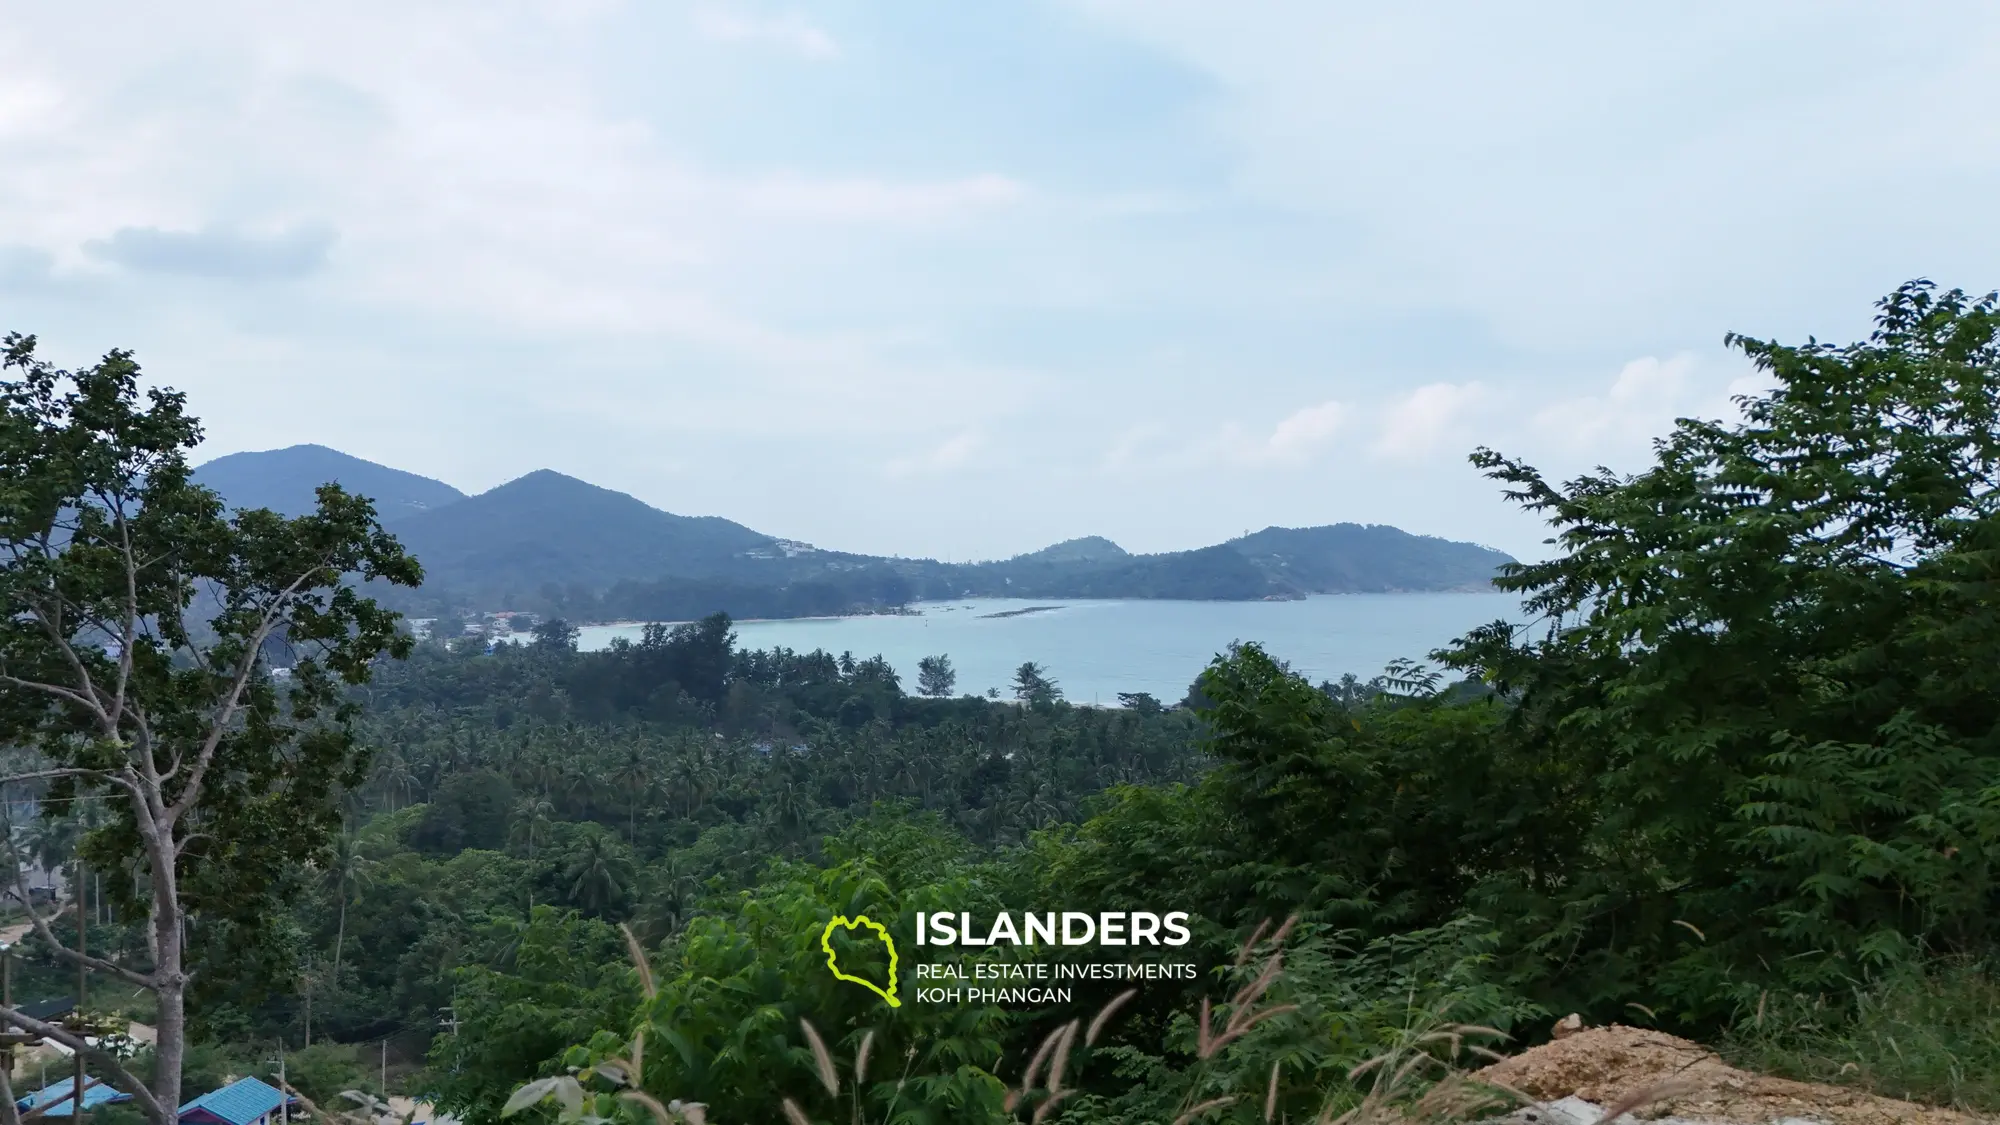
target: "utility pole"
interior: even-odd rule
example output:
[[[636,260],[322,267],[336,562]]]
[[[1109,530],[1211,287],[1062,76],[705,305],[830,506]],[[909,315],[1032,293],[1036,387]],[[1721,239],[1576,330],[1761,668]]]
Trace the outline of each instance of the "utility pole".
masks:
[[[74,1011],[81,1040],[88,1035],[87,1001],[88,969],[83,959],[86,949],[87,897],[88,875],[82,859],[79,855],[75,863],[76,883],[74,889],[77,929],[77,981],[78,995]],[[86,1125],[85,1102],[86,1081],[84,1052],[80,1048],[74,1052],[74,1082],[72,1090],[72,1125]]]
[[[0,944],[0,1007],[12,1009],[11,978],[12,949],[11,944]],[[5,1067],[5,1073],[11,1082],[15,1057],[14,1046],[9,1042],[4,1048],[0,1048],[0,1067]]]
[[[455,1006],[449,1006],[439,1010],[442,1017],[439,1022],[448,1028],[452,1037],[453,1062],[452,1067],[453,1073],[458,1073],[461,1047],[458,1038],[459,1020],[455,1012]]]

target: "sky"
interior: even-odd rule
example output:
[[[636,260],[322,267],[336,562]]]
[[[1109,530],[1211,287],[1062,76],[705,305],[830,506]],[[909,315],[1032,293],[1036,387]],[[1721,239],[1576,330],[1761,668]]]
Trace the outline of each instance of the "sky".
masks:
[[[313,441],[479,492],[541,467],[568,473],[682,514],[712,514],[833,549],[956,559],[1002,557],[1079,535],[1104,534],[1135,552],[1192,548],[1268,525],[1378,522],[1539,557],[1547,532],[1466,462],[1484,444],[1563,476],[1601,465],[1633,472],[1676,416],[1723,417],[1761,378],[1722,343],[1727,332],[1791,341],[1860,339],[1881,296],[1915,276],[1984,293],[2000,282],[2000,7],[1986,3],[1352,4],[1320,0],[1061,0],[968,4],[442,1],[303,5],[0,0],[0,329],[37,333],[46,357],[69,366],[132,347],[152,379],[187,392],[208,436],[196,459]]]

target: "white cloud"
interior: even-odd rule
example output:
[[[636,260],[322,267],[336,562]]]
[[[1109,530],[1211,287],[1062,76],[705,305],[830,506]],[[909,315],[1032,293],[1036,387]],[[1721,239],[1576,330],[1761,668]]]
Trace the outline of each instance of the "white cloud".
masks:
[[[1719,397],[1702,416],[1732,421],[1741,420],[1742,412],[1736,400],[1741,397],[1757,397],[1777,387],[1777,380],[1767,371],[1753,370],[1732,379]]]
[[[830,59],[840,56],[840,46],[833,37],[795,13],[759,18],[716,9],[704,9],[696,13],[695,25],[704,36],[720,42],[764,44],[778,47],[809,59]]]
[[[1011,178],[991,173],[966,178],[932,183],[896,183],[870,179],[825,180],[777,179],[751,184],[739,194],[744,207],[753,213],[791,218],[820,218],[846,221],[893,220],[933,220],[1014,203],[1024,195],[1024,186]]]
[[[1374,448],[1377,453],[1397,458],[1412,458],[1430,455],[1448,442],[1461,439],[1470,411],[1489,397],[1486,389],[1477,382],[1458,384],[1439,382],[1421,386],[1391,403],[1381,412]]]
[[[2000,40],[2000,8],[1945,0],[1930,23],[1884,7],[1826,21],[1805,0],[1694,5],[1673,19],[1602,5],[1522,14],[1464,3],[1431,11],[1308,0],[1235,7],[1182,0],[1078,0],[1096,20],[1036,6],[825,6],[789,0],[357,0],[337,6],[72,0],[10,7],[0,38],[0,280],[10,321],[71,358],[124,344],[193,397],[215,453],[311,439],[471,485],[551,464],[676,507],[750,518],[769,531],[878,549],[1004,552],[1088,527],[1164,547],[1203,542],[1203,522],[1247,502],[1271,523],[1374,519],[1521,548],[1537,539],[1462,459],[1478,441],[1530,458],[1637,465],[1676,412],[1716,417],[1737,370],[1708,350],[1726,329],[1782,340],[1856,338],[1881,292],[1916,273],[1983,288],[2000,253],[2000,224],[1981,209],[1880,207],[1885,198],[1988,199],[2000,184]],[[879,473],[893,459],[907,472],[952,472],[970,502],[961,541],[839,486],[844,472]],[[743,472],[647,476],[662,451]],[[1103,490],[1068,487],[1099,466]]]
[[[1091,18],[1198,71],[1214,86],[1202,120],[1230,145],[1230,175],[1244,196],[1351,225],[1367,234],[1343,293],[1393,308],[1452,304],[1508,344],[1533,349],[1557,338],[1615,348],[1634,338],[1713,339],[1724,330],[1817,318],[1796,332],[1829,331],[1825,316],[1919,274],[1988,287],[1996,242],[1990,223],[1954,236],[1954,208],[1904,209],[1878,202],[1929,194],[1933,168],[1956,198],[1988,198],[2000,183],[2000,118],[1982,109],[2000,92],[2000,8],[1975,0],[1941,0],[1922,20],[1895,6],[1845,4],[1833,22],[1817,0],[1691,4],[1664,11],[1566,2],[1526,7],[1464,3],[1418,6],[1287,0],[1244,6],[1189,0],[1070,0]]]
[[[925,432],[1002,417],[1039,392],[1034,370],[953,349],[907,326],[919,318],[867,262],[909,238],[929,252],[940,238],[976,238],[976,222],[1027,197],[1020,179],[978,168],[804,166],[786,173],[688,145],[632,103],[607,99],[599,70],[607,37],[634,6],[555,3],[398,5],[366,0],[337,19],[324,11],[253,9],[202,0],[165,17],[121,20],[99,38],[50,9],[0,28],[0,139],[35,156],[0,175],[0,274],[25,277],[26,266],[111,287],[119,342],[142,343],[161,370],[201,368],[194,382],[218,442],[254,444],[256,422],[230,423],[238,385],[261,377],[212,360],[279,322],[170,285],[173,273],[295,279],[289,327],[352,339],[332,322],[391,322],[431,338],[513,339],[607,368],[579,381],[496,376],[479,395],[483,409],[602,408],[608,421],[779,434]],[[663,19],[662,61],[719,53],[701,38],[769,42],[823,58],[839,45],[796,15],[754,19],[713,9]],[[448,376],[367,380],[389,366],[318,347],[309,359],[385,397],[421,392],[434,413],[457,393]],[[186,328],[210,320],[206,354],[172,355],[139,331],[148,314]],[[807,295],[817,286],[878,295],[863,315],[823,315]],[[72,59],[99,51],[120,80],[94,81]],[[279,301],[275,287],[249,285],[243,299]]]
[[[1325,454],[1332,440],[1346,425],[1350,411],[1345,403],[1331,400],[1297,409],[1276,423],[1269,432],[1253,432],[1238,422],[1226,422],[1199,436],[1178,435],[1158,422],[1130,426],[1115,436],[1100,459],[1100,466],[1109,472],[1143,474],[1219,465],[1247,467],[1277,465],[1302,466]]]
[[[1272,457],[1288,460],[1302,460],[1318,449],[1341,428],[1347,413],[1345,406],[1337,401],[1328,401],[1317,405],[1301,408],[1278,423],[1264,445]]]
[[[894,459],[884,467],[890,477],[902,478],[954,471],[965,467],[986,443],[982,434],[969,431],[958,434],[931,448],[918,454]]]
[[[1741,356],[1732,354],[1725,360],[1703,359],[1689,352],[1663,359],[1649,355],[1624,363],[1604,393],[1562,399],[1539,408],[1526,421],[1527,439],[1541,451],[1563,458],[1583,457],[1635,468],[1646,460],[1652,441],[1669,433],[1677,419],[1687,417],[1735,423],[1742,418],[1735,398],[1764,392],[1774,385],[1769,374],[1747,369]]]
[[[1134,470],[1143,471],[1155,458],[1148,453],[1148,446],[1166,435],[1164,429],[1156,423],[1142,423],[1129,426],[1117,434],[1100,459],[1100,467],[1108,472],[1121,473]]]
[[[1690,376],[1697,362],[1691,354],[1681,354],[1665,360],[1648,356],[1625,363],[1605,394],[1560,400],[1538,410],[1530,422],[1542,440],[1571,451],[1591,451],[1611,446],[1624,448],[1665,433],[1690,393]]]

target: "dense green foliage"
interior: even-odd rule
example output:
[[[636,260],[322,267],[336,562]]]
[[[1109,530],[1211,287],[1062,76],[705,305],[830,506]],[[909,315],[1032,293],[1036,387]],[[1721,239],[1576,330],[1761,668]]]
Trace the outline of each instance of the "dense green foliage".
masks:
[[[1036,663],[1018,669],[1013,701],[949,697],[948,663],[932,658],[915,693],[880,659],[737,648],[726,617],[648,630],[640,642],[579,654],[566,623],[547,620],[527,647],[426,644],[360,692],[374,772],[347,794],[348,831],[312,864],[312,888],[289,914],[302,983],[289,998],[215,998],[200,1013],[217,1037],[389,1037],[430,1044],[421,1087],[472,1125],[491,1125],[520,1084],[606,1117],[653,1121],[644,1099],[704,1103],[715,1121],[777,1120],[784,1098],[804,1120],[1133,1122],[1302,1120],[1441,1075],[1473,1039],[1534,1040],[1557,1014],[1664,1027],[1791,1073],[1997,1109],[1991,1081],[2000,817],[1999,613],[2000,305],[1914,283],[1886,299],[1871,339],[1845,348],[1731,339],[1776,382],[1733,424],[1681,421],[1642,474],[1557,481],[1488,450],[1474,460],[1556,529],[1553,557],[1504,574],[1540,618],[1528,629],[1495,624],[1378,678],[1312,685],[1254,642],[1217,655],[1179,707],[1134,694],[1117,710],[1072,706]],[[1038,1006],[882,1002],[827,973],[817,936],[832,916],[865,913],[907,937],[919,910],[1180,910],[1192,913],[1194,978],[1081,986],[1072,1002]],[[1123,567],[1135,561],[1087,543],[1033,566]],[[1102,950],[1041,949],[1036,960],[1109,959]]]
[[[822,861],[822,837],[878,807],[935,815],[939,832],[971,849],[1020,845],[1036,829],[1081,816],[1086,798],[1110,785],[1191,781],[1203,767],[1192,715],[1156,709],[1149,713],[910,696],[881,659],[737,649],[725,618],[648,630],[641,643],[578,654],[553,627],[542,644],[495,651],[424,644],[404,663],[383,667],[368,688],[364,738],[375,747],[371,777],[349,795],[350,829],[317,861],[309,892],[289,918],[299,950],[298,984],[288,998],[222,997],[200,1009],[205,1031],[219,1040],[304,1039],[309,995],[314,1036],[351,1040],[401,1038],[407,1051],[422,1043],[448,1007],[470,1024],[530,999],[571,1016],[522,1020],[518,1032],[462,1036],[453,1049],[479,1089],[494,1089],[492,1075],[543,1057],[632,997],[610,921],[627,921],[650,942],[685,933],[714,894],[755,886],[771,860]]]
[[[1884,301],[1877,333],[1864,344],[1790,346],[1732,337],[1779,385],[1748,404],[1743,426],[1684,422],[1658,446],[1656,468],[1626,481],[1601,474],[1555,488],[1526,466],[1485,452],[1477,460],[1559,529],[1562,555],[1508,577],[1553,624],[1527,637],[1497,626],[1467,640],[1449,659],[1502,690],[1511,702],[1500,745],[1557,768],[1591,807],[1558,857],[1566,882],[1553,890],[1522,883],[1500,902],[1549,935],[1538,952],[1598,1003],[1643,988],[1690,1020],[1715,1021],[1771,986],[1814,991],[1930,953],[1984,954],[1994,947],[1995,864],[2000,858],[2000,693],[1996,472],[2000,467],[2000,323],[1994,303],[1912,284]],[[1669,923],[1706,936],[1694,942],[1672,934]]]
[[[1646,473],[1551,483],[1530,467],[1483,450],[1475,460],[1556,527],[1558,554],[1503,577],[1543,618],[1534,628],[1482,628],[1436,656],[1462,683],[1404,665],[1373,685],[1310,685],[1252,644],[1217,659],[1193,691],[1212,768],[1193,783],[1115,787],[1088,815],[941,875],[997,889],[1005,901],[1079,903],[1098,909],[1199,902],[1211,958],[1265,917],[1301,916],[1282,989],[1340,994],[1340,1027],[1369,1026],[1361,959],[1332,952],[1413,942],[1435,952],[1410,986],[1436,997],[1375,1023],[1374,1049],[1430,1016],[1519,1028],[1536,1013],[1657,1024],[1823,1077],[1856,1074],[1883,1089],[1977,1102],[1992,1095],[1961,1068],[1992,1021],[1984,959],[1993,957],[2000,788],[1995,706],[1996,456],[2000,456],[2000,316],[1994,304],[1918,283],[1885,300],[1876,334],[1849,348],[1731,339],[1774,378],[1776,390],[1745,402],[1744,423],[1680,422]],[[1079,1121],[1137,1120],[1224,1090],[1241,1096],[1214,1116],[1257,1119],[1262,1061],[1215,1080],[1233,1054],[1281,1061],[1269,1088],[1283,1106],[1361,1096],[1340,1074],[1304,1062],[1330,1043],[1299,1007],[1212,1058],[1174,1037],[1199,991],[1150,988],[1130,1009],[1122,1085],[1092,1067],[1065,1115]],[[776,1092],[747,1084],[718,1089],[663,1067],[661,1094],[704,1097],[747,1114]],[[985,1074],[998,1075],[1070,1011],[1014,1018]],[[779,1005],[759,1009],[770,1028],[803,1014],[850,1042],[865,1023]],[[662,954],[678,971],[703,973],[697,949],[669,941]],[[786,945],[778,934],[759,944],[756,965],[782,968]],[[778,1087],[811,1104],[811,1071],[792,1063],[798,1080]],[[782,1075],[792,1057],[772,1042],[767,1073]],[[921,898],[926,888],[890,880],[886,893]],[[802,884],[780,869],[759,894]],[[1908,1055],[1879,1048],[1893,1034],[1914,1044]],[[819,877],[856,878],[849,863]]]
[[[409,651],[395,614],[357,592],[356,582],[416,586],[422,571],[380,524],[370,501],[325,484],[309,513],[289,518],[263,508],[227,514],[217,494],[191,482],[187,456],[202,434],[177,391],[141,388],[139,364],[124,350],[72,371],[40,358],[35,338],[12,333],[0,341],[0,777],[8,876],[19,901],[29,899],[11,820],[19,800],[50,814],[83,803],[97,814],[66,859],[110,877],[78,885],[76,898],[100,897],[143,932],[143,956],[110,960],[57,937],[42,912],[30,912],[31,928],[46,953],[151,996],[158,1035],[152,1081],[143,1083],[91,1037],[10,1007],[0,1011],[10,1030],[63,1044],[121,1083],[151,1121],[172,1122],[180,1093],[188,1006],[221,988],[252,989],[289,955],[269,921],[284,912],[299,874],[337,821],[337,795],[364,777],[366,756],[353,738],[350,688],[366,681],[379,658]],[[272,658],[282,659],[288,675],[272,675]]]

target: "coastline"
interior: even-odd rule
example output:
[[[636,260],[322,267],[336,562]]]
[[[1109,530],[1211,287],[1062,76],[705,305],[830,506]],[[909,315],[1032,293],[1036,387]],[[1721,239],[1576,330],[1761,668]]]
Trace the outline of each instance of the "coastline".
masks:
[[[1201,605],[1232,604],[1250,605],[1295,603],[1323,597],[1391,597],[1453,595],[1483,595],[1507,592],[1495,587],[1460,586],[1435,589],[1406,589],[1363,591],[1333,591],[1284,597],[1236,598],[1152,598],[1112,597],[1043,599],[997,595],[911,601],[897,610],[796,616],[731,618],[731,625],[862,620],[874,618],[926,616],[923,606],[945,606],[976,602],[1057,602],[1061,604],[1037,604],[1018,610],[978,615],[980,619],[1016,618],[1086,604],[1151,603]],[[630,628],[658,624],[670,627],[695,623],[700,619],[656,621],[632,620],[573,622],[580,628]]]

